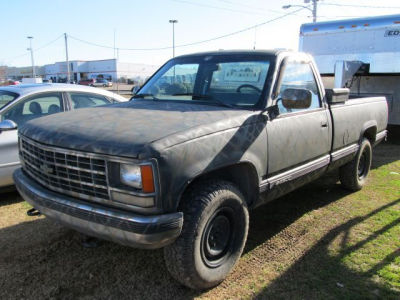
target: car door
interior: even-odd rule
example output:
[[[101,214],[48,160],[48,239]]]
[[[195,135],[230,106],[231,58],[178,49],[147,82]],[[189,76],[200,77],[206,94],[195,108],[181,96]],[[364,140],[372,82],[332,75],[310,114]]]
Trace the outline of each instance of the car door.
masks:
[[[70,101],[70,105],[72,109],[77,109],[81,108],[92,107],[110,104],[112,103],[112,100],[111,100],[106,97],[102,95],[92,93],[78,92],[68,92],[68,97]]]
[[[60,112],[64,110],[62,95],[58,92],[49,92],[47,93],[42,93],[26,97],[16,101],[17,102],[0,114],[1,120],[11,120],[15,122],[18,127],[24,125],[27,121],[44,116]],[[20,164],[18,154],[18,136],[17,129],[5,131],[0,133],[0,187],[11,185],[13,184],[12,177],[13,172]]]
[[[267,123],[268,149],[268,180],[269,188],[282,187],[278,194],[283,194],[312,179],[312,176],[324,170],[327,166],[329,162],[329,154],[331,143],[331,135],[328,111],[325,106],[321,98],[321,92],[317,83],[311,63],[306,61],[287,60],[283,62],[279,78],[280,78],[276,93],[277,95],[275,102],[279,109],[278,115]],[[308,108],[294,109],[287,109],[283,106],[281,96],[284,91],[289,88],[302,89],[308,89],[311,93],[311,104]]]

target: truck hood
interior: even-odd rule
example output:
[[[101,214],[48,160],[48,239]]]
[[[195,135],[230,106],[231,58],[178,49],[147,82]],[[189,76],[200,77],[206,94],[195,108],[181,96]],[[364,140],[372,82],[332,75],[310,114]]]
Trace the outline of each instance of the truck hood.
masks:
[[[226,108],[219,106],[143,100],[138,100],[101,107],[81,109],[40,118],[28,122],[19,129],[21,134],[41,143],[58,147],[88,152],[136,158],[140,158],[153,155],[160,152],[165,148],[205,135],[240,126],[245,120],[248,125],[250,116],[256,117],[256,113],[252,111]]]

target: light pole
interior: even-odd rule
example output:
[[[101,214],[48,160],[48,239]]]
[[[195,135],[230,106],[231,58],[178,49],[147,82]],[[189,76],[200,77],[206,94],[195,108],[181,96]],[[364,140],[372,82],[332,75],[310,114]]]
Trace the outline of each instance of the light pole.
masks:
[[[169,23],[172,23],[172,27],[173,31],[172,29],[173,39],[173,57],[175,57],[175,38],[174,29],[175,23],[178,23],[178,20],[169,20]]]
[[[65,43],[66,58],[67,74],[67,84],[71,83],[70,82],[70,67],[69,63],[68,48],[68,42],[67,35],[68,34],[64,33]]]
[[[30,44],[30,48],[27,48],[27,50],[31,52],[31,56],[32,72],[32,78],[35,78],[36,76],[34,64],[33,50],[32,45],[32,41],[33,37],[31,36],[27,36],[28,40],[29,38]]]
[[[301,7],[307,9],[312,12],[313,18],[313,20],[314,24],[317,20],[317,1],[320,1],[318,0],[311,0],[313,4],[313,8],[312,9],[306,6],[300,5],[285,5],[281,7],[284,9],[288,9],[292,7]],[[311,1],[309,0],[304,0],[305,3],[309,3]]]

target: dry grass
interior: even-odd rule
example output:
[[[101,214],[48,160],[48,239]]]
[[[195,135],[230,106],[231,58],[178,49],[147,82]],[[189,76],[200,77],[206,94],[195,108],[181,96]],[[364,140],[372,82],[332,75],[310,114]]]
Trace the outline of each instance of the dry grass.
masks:
[[[139,298],[188,298],[201,297],[213,299],[262,298],[300,298],[304,299],[323,298],[400,298],[400,145],[388,144],[376,147],[373,168],[368,186],[358,193],[349,194],[338,185],[334,174],[256,210],[251,215],[251,226],[245,251],[237,267],[220,286],[205,292],[194,292],[179,285],[169,275],[164,265],[162,251],[149,251],[133,249],[102,241],[100,248],[90,249],[82,248],[79,234],[56,224],[42,217],[27,217],[25,213],[28,207],[15,192],[1,195],[0,206],[0,298]]]

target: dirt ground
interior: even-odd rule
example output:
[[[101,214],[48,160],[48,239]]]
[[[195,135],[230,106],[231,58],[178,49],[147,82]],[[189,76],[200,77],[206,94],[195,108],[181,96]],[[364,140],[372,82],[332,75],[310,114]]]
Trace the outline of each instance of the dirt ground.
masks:
[[[43,217],[28,217],[25,213],[29,207],[15,191],[0,195],[0,299],[44,298],[73,299],[166,298],[186,298],[202,297],[214,299],[231,298],[327,298],[335,298],[335,294],[325,279],[319,277],[314,273],[324,261],[328,260],[334,270],[341,268],[334,276],[350,275],[356,282],[357,278],[362,278],[339,265],[328,256],[326,246],[330,241],[330,233],[351,221],[354,216],[340,210],[354,206],[356,199],[338,186],[335,173],[260,208],[250,214],[251,223],[248,240],[245,251],[238,265],[224,282],[216,288],[203,292],[196,292],[181,286],[171,278],[164,264],[162,250],[149,251],[134,249],[103,241],[99,247],[90,249],[82,247],[80,234],[59,225]],[[386,144],[376,148],[373,164],[374,169],[400,160],[400,145]],[[386,293],[400,297],[400,293],[393,291],[388,287],[375,282],[364,282],[371,288],[378,291],[372,298],[378,298]],[[259,291],[259,282],[268,287]],[[374,179],[370,180],[369,185],[374,185]]]

